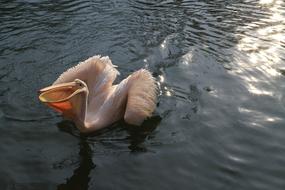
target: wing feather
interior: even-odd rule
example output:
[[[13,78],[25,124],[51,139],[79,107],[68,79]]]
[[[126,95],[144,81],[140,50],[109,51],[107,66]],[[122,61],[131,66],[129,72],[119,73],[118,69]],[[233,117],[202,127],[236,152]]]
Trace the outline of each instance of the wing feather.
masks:
[[[129,76],[128,79],[128,96],[125,114],[124,119],[127,123],[135,125],[141,125],[144,120],[148,117],[150,117],[156,106],[157,88],[157,86],[155,80],[149,71],[145,70],[146,69],[142,69]]]
[[[62,73],[59,77],[53,84],[53,85],[63,83],[74,81],[75,79],[79,79],[82,80],[87,83],[87,85],[91,94],[101,91],[103,88],[110,87],[116,78],[119,73],[115,67],[112,63],[108,56],[102,57],[99,55],[91,57],[75,66]]]

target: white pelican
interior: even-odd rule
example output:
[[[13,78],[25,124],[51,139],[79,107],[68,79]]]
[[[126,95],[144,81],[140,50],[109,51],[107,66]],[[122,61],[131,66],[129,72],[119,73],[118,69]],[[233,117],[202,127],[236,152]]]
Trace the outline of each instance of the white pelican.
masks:
[[[78,128],[81,132],[91,132],[107,126],[123,118],[128,123],[134,125],[141,125],[144,120],[152,114],[156,106],[157,87],[154,79],[149,71],[142,69],[133,73],[117,85],[113,85],[113,83],[119,73],[108,57],[94,56],[80,63],[76,66],[67,70],[50,86],[39,90],[39,97],[40,101],[46,104],[62,114],[66,118],[73,120]]]

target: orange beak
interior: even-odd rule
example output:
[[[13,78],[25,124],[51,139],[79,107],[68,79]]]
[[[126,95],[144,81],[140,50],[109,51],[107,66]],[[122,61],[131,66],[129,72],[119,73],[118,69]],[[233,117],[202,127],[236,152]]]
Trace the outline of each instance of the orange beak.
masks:
[[[57,111],[62,113],[68,111],[72,109],[72,105],[70,101],[69,100],[74,96],[82,91],[82,87],[81,89],[77,82],[67,82],[69,83],[64,83],[47,87],[40,90],[39,91],[39,100],[44,103],[51,107]]]

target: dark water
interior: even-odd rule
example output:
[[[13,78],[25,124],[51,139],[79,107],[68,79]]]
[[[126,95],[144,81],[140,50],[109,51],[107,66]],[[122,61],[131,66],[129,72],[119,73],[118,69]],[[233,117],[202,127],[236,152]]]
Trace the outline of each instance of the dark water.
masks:
[[[58,1],[16,0],[0,1],[0,190],[41,189],[59,190],[102,189],[170,189],[218,189],[259,189],[269,190],[285,189],[285,9],[285,2],[281,0],[203,0],[149,1],[145,0],[113,1],[66,0]],[[160,92],[158,106],[154,117],[144,123],[143,128],[135,129],[121,122],[108,129],[90,136],[81,136],[71,123],[66,121],[38,101],[37,90],[52,83],[64,70],[95,54],[108,55],[121,72],[120,80],[141,67],[150,69],[159,82]]]

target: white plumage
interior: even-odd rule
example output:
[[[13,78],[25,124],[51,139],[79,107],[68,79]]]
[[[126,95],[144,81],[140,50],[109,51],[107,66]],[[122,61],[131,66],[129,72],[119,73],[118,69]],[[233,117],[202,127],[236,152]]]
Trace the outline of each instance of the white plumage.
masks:
[[[64,72],[51,86],[41,90],[40,99],[41,100],[57,110],[60,109],[59,103],[64,105],[61,111],[63,115],[75,121],[79,129],[83,132],[93,131],[109,125],[123,118],[127,123],[135,125],[140,125],[146,117],[150,117],[155,108],[156,104],[157,89],[155,80],[149,71],[142,69],[133,73],[117,85],[113,85],[113,83],[119,73],[109,58],[109,57],[94,56]],[[70,107],[66,106],[70,104]]]

